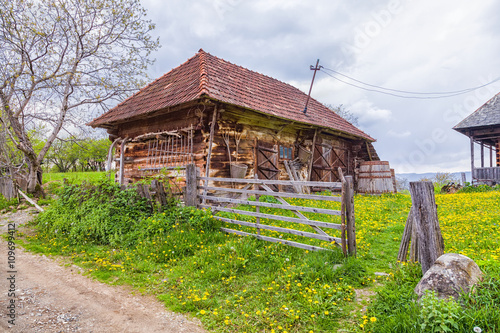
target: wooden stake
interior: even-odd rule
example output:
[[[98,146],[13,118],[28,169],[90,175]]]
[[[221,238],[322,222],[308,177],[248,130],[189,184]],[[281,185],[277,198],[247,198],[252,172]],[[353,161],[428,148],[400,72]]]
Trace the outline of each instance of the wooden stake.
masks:
[[[207,156],[207,160],[205,168],[205,177],[210,177],[209,173],[210,169],[210,163],[212,150],[214,134],[216,121],[217,121],[217,104],[214,108],[214,109],[211,126],[210,131],[209,143],[209,147]],[[209,179],[205,180],[205,187],[209,186],[208,185],[208,180]],[[205,196],[207,191],[205,188],[203,195]],[[204,197],[203,202],[204,205],[206,203],[206,199]]]

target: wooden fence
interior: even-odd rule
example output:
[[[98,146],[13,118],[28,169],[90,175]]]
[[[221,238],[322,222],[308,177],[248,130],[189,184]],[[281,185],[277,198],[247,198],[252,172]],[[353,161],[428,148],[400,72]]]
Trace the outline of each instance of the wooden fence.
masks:
[[[213,215],[217,219],[232,224],[255,228],[256,234],[222,227],[223,231],[244,236],[252,236],[265,241],[276,242],[304,249],[315,251],[325,249],[320,247],[279,238],[261,235],[261,230],[267,230],[321,240],[335,243],[342,248],[345,255],[356,255],[355,226],[353,196],[354,192],[352,177],[342,177],[342,182],[324,182],[247,179],[199,177],[197,169],[194,165],[188,165],[186,172],[186,182],[185,201],[186,205],[194,206],[211,209],[214,214],[218,212],[226,212],[250,217],[256,222],[251,222]],[[332,196],[308,194],[281,192],[271,190],[274,185],[287,185],[292,188],[303,187],[305,186],[340,191],[341,196]],[[290,205],[284,198],[308,199],[322,201],[334,201],[342,203],[340,210]],[[309,226],[314,232],[309,232],[265,224],[261,223],[261,219],[284,221]],[[333,223],[314,220],[308,218],[302,213],[313,213],[339,216],[340,223]],[[292,211],[297,217],[283,216],[259,212],[261,208],[271,208]],[[335,229],[340,230],[341,237],[332,237],[321,228]],[[273,196],[279,203],[262,202],[258,199],[262,196]],[[243,205],[255,207],[254,211],[238,209],[238,205]],[[256,201],[244,199],[248,196],[255,196]],[[223,185],[221,186],[208,186],[209,182]],[[243,188],[234,188],[238,186],[243,186]]]
[[[11,178],[7,177],[0,177],[0,193],[8,200],[13,199],[11,198],[17,197],[17,187],[15,183]]]

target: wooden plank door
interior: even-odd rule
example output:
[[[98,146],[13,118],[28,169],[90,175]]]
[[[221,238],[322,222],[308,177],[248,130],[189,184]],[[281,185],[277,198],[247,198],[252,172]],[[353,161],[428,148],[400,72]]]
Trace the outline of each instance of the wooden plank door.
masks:
[[[349,174],[350,171],[349,166],[349,151],[345,148],[335,147],[325,144],[316,144],[313,155],[313,164],[311,181],[336,182],[341,180],[338,173],[338,168],[340,167],[345,175]]]
[[[263,142],[257,142],[256,151],[256,160],[257,166],[256,170],[259,179],[278,180],[279,175],[278,160],[278,149],[276,145],[271,144]],[[276,186],[270,186],[273,190],[277,190],[279,188]]]

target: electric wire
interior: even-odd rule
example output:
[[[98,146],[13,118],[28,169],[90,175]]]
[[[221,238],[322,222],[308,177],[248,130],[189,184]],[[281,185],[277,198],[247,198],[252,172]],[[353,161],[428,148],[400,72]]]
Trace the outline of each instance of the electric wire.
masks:
[[[324,73],[329,76],[341,82],[354,87],[365,90],[384,94],[402,98],[415,99],[431,99],[446,98],[455,96],[467,93],[476,90],[494,83],[500,80],[500,77],[482,85],[465,89],[455,91],[441,92],[415,92],[393,89],[383,87],[366,83],[362,81],[353,78],[331,69],[321,66],[321,68],[325,69]],[[369,87],[376,88],[376,89],[367,88],[341,79],[327,72],[328,71],[349,79],[356,82]],[[440,95],[438,96],[408,96],[395,93],[401,93],[411,95]]]

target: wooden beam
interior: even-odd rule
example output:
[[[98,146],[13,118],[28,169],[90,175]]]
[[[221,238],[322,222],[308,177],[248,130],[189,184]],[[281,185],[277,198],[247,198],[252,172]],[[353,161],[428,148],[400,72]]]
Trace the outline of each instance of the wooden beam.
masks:
[[[482,141],[480,144],[481,151],[480,149],[481,153],[481,167],[484,168],[484,144]]]
[[[474,183],[474,148],[474,140],[472,136],[470,136],[470,140],[471,158],[471,183]]]
[[[212,121],[210,130],[209,145],[206,164],[205,169],[205,177],[209,177],[210,165],[211,156],[212,152],[213,140],[214,136],[215,126],[217,118],[217,105],[215,105],[213,113]],[[205,182],[205,186],[208,186],[208,179],[206,179]],[[205,189],[203,194],[206,195],[206,189]],[[203,199],[203,203],[205,203],[205,199]]]
[[[316,128],[314,133],[311,150],[311,158],[309,162],[308,171],[308,175],[307,180],[309,181],[311,180],[313,163],[314,157],[315,147],[317,138],[318,130],[317,128]]]

